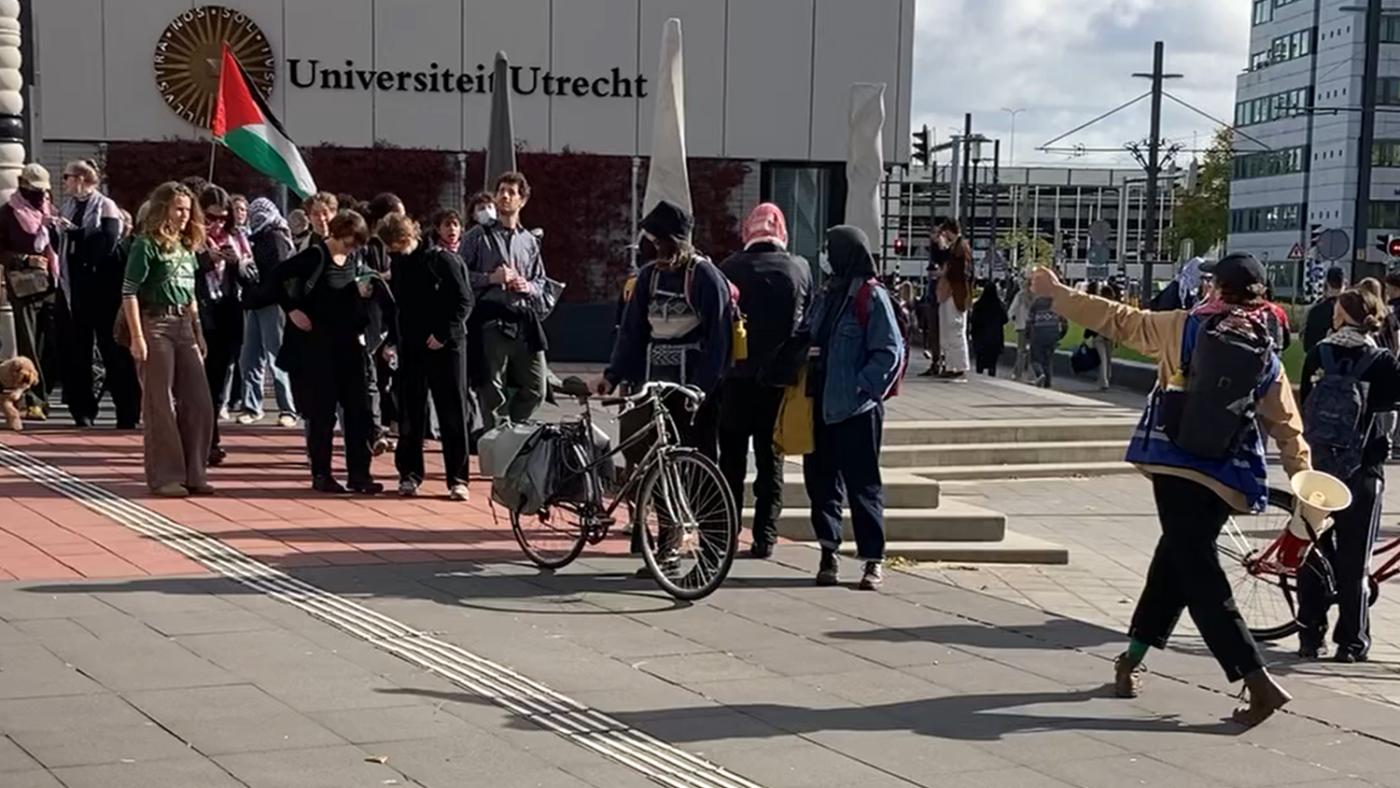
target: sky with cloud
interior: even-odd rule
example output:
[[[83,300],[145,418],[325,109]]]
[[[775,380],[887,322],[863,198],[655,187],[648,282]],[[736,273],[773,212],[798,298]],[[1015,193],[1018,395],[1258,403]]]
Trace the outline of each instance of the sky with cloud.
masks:
[[[1250,4],[1247,0],[919,0],[914,70],[913,127],[928,124],[940,143],[962,126],[963,112],[974,113],[974,130],[1003,140],[1003,164],[1010,141],[1011,117],[1003,108],[1025,108],[1016,118],[1016,163],[1136,166],[1128,153],[1090,153],[1077,157],[1039,152],[1036,147],[1149,90],[1149,83],[1130,74],[1151,71],[1153,41],[1165,41],[1166,71],[1185,75],[1168,83],[1167,91],[1223,121],[1232,119],[1236,77],[1247,64]],[[1146,100],[1060,143],[1095,148],[1115,148],[1148,137],[1149,105]],[[1168,100],[1163,108],[1163,136],[1191,148],[1194,140],[1204,147],[1217,126],[1210,121]]]

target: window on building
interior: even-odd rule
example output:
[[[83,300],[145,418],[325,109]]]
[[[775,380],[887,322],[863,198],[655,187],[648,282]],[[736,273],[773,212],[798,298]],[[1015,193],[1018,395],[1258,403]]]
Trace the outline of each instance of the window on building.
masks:
[[[1255,0],[1253,7],[1253,25],[1259,25],[1272,21],[1273,15],[1273,8],[1271,0]]]
[[[1230,216],[1230,233],[1235,234],[1273,232],[1296,230],[1302,227],[1302,213],[1301,206],[1297,204],[1286,204],[1262,207],[1232,210]]]
[[[1375,141],[1372,151],[1372,166],[1386,168],[1400,168],[1400,139],[1384,139]]]
[[[1370,227],[1375,228],[1400,228],[1400,201],[1381,201],[1371,200],[1370,205]]]
[[[1261,97],[1240,103],[1236,107],[1236,125],[1240,126],[1258,124],[1293,116],[1307,109],[1309,105],[1308,99],[1312,91],[1310,86]]]
[[[1304,146],[1242,155],[1235,158],[1233,164],[1233,177],[1237,180],[1293,174],[1305,171],[1308,166],[1308,149]]]
[[[1390,14],[1382,15],[1380,26],[1380,39],[1382,43],[1400,43],[1400,15]]]
[[[1273,8],[1282,7],[1299,1],[1297,0],[1273,0]]]
[[[1400,78],[1394,77],[1379,78],[1377,84],[1377,103],[1385,105],[1395,105],[1400,104]]]

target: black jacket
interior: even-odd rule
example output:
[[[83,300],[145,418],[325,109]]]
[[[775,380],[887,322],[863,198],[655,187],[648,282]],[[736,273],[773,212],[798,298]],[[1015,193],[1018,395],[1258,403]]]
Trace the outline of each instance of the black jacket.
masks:
[[[1382,349],[1377,358],[1360,379],[1369,384],[1366,413],[1363,419],[1368,425],[1377,414],[1395,411],[1400,401],[1400,361]],[[1390,454],[1391,443],[1389,435],[1380,430],[1374,430],[1365,447],[1362,460],[1363,468],[1377,469],[1383,466]],[[1315,378],[1321,369],[1320,350],[1314,348],[1307,354],[1301,375],[1299,405],[1304,409],[1313,387]],[[1338,362],[1359,360],[1367,348],[1333,346],[1333,355]]]
[[[401,354],[425,353],[428,337],[434,337],[447,348],[465,348],[466,326],[474,305],[473,293],[468,284],[465,265],[456,254],[437,247],[422,246],[409,255],[393,256],[391,263],[391,285],[395,301],[408,307],[398,310],[395,340]]]
[[[994,286],[987,286],[971,309],[970,330],[974,348],[978,353],[999,351],[1005,343],[1004,328],[1009,319],[1006,309],[997,294]]]
[[[1304,326],[1303,343],[1304,353],[1310,354],[1313,350],[1331,331],[1336,299],[1335,295],[1323,299],[1309,309]]]
[[[243,307],[247,310],[254,310],[277,304],[279,300],[279,285],[276,269],[296,252],[289,230],[281,227],[269,226],[251,237],[250,241],[255,265],[256,278],[244,282],[243,295]]]
[[[748,338],[748,358],[735,363],[725,376],[737,378],[756,378],[766,385],[786,386],[796,382],[790,371],[776,369],[772,362],[802,324],[813,298],[811,267],[806,260],[773,244],[763,243],[729,257],[720,265],[720,271],[738,288],[740,309],[746,318]]]

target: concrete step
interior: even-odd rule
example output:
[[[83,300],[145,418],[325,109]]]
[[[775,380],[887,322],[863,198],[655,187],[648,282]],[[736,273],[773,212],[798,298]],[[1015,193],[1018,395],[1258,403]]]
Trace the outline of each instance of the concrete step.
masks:
[[[1126,416],[1091,419],[1070,417],[1064,418],[957,421],[888,421],[884,429],[884,443],[885,447],[919,445],[984,444],[1084,441],[1127,441],[1136,425],[1137,417]]]
[[[975,564],[1023,564],[1064,565],[1069,563],[1069,552],[1065,547],[1016,532],[1007,532],[1004,539],[998,542],[960,542],[938,541],[892,542],[887,544],[887,555],[916,561]],[[854,544],[842,543],[842,553],[854,556],[856,549]]]
[[[936,445],[907,445],[885,446],[881,454],[881,466],[892,468],[1007,465],[1026,465],[1044,463],[1096,463],[1121,461],[1126,449],[1127,437],[1114,440],[1086,440],[1021,443],[983,443]]]
[[[1006,532],[1006,515],[954,499],[943,498],[938,509],[903,509],[889,508],[885,510],[886,541],[995,542],[1001,540]],[[801,541],[815,541],[808,507],[790,507],[785,509],[778,522],[778,530],[781,537]],[[848,506],[843,521],[843,541],[854,541],[854,536]],[[750,508],[743,512],[745,525],[751,525],[753,512]]]
[[[895,470],[890,470],[883,473],[885,504],[887,508],[936,509],[940,504],[940,486],[936,479]],[[804,478],[800,472],[784,474],[783,503],[785,507],[807,508],[810,503],[806,493]],[[753,479],[749,478],[745,486],[745,506],[753,507]]]
[[[1032,479],[1085,478],[1134,474],[1138,472],[1135,466],[1122,461],[1120,452],[1120,461],[1111,462],[1010,464],[1006,465],[982,465],[900,468],[901,471],[942,482],[1000,479]]]

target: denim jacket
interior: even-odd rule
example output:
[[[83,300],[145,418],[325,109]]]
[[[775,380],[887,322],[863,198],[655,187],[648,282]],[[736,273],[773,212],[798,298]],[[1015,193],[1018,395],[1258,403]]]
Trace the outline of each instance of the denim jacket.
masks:
[[[842,310],[826,348],[825,373],[819,403],[823,424],[835,424],[870,411],[880,404],[894,382],[904,351],[889,294],[883,286],[872,286],[868,323],[862,326],[855,309],[855,299],[865,281],[855,279],[844,292],[835,293],[825,288],[818,296],[810,313],[809,325],[815,330],[822,326],[828,309]]]

